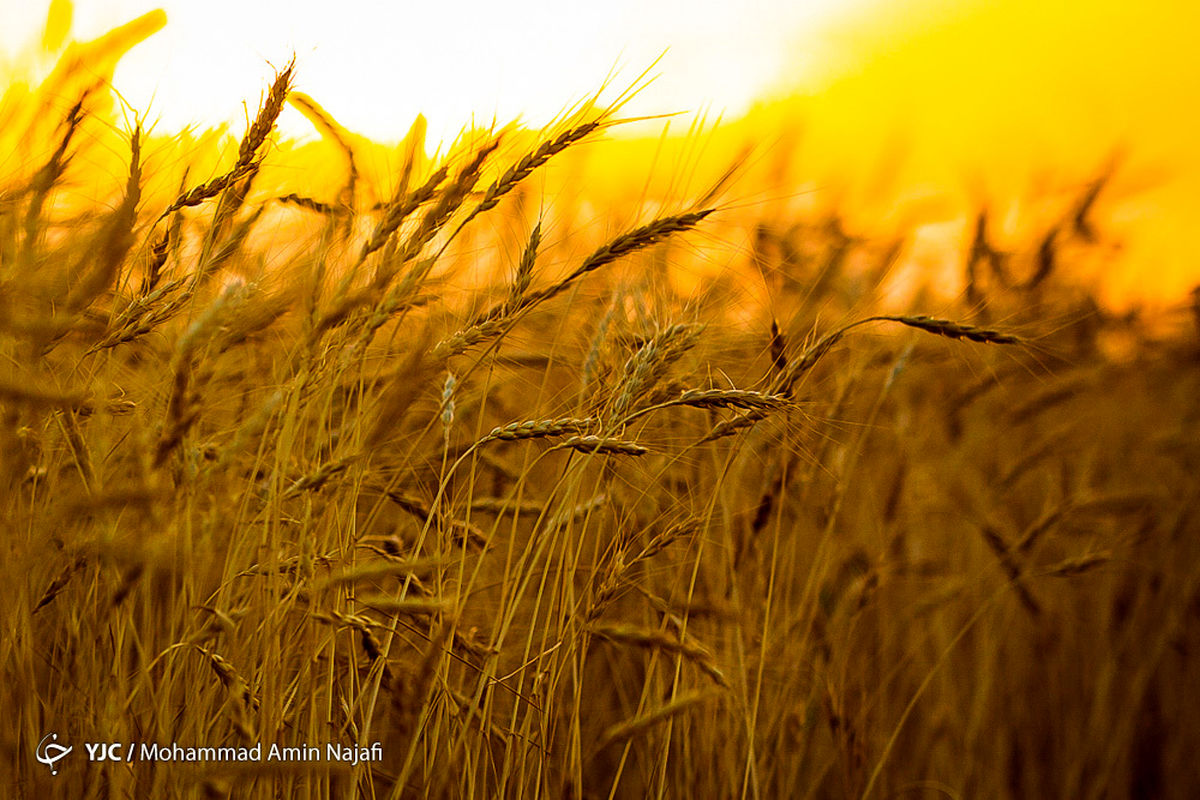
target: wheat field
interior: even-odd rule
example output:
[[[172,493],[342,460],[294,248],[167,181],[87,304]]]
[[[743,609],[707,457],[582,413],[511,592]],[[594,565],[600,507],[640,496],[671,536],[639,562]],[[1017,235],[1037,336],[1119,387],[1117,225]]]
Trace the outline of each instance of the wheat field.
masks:
[[[6,797],[1034,798],[1191,797],[1200,786],[1200,707],[1190,700],[1200,645],[1200,337],[1200,304],[1141,314],[1109,310],[1082,276],[1105,230],[1101,174],[1059,205],[1050,227],[1003,245],[982,208],[964,245],[946,255],[953,291],[902,270],[908,231],[858,231],[838,212],[772,184],[772,162],[750,152],[686,161],[688,179],[654,193],[632,168],[604,192],[578,177],[606,156],[625,96],[578,104],[547,130],[468,130],[441,156],[427,157],[420,122],[396,149],[361,142],[295,86],[303,67],[283,66],[239,135],[149,132],[123,115],[82,64],[110,60],[141,33],[129,30],[61,64],[41,86],[6,93],[0,109],[0,475],[1,703],[14,717],[0,731],[0,784]],[[302,146],[272,132],[287,103],[310,118],[321,139]],[[47,734],[74,750],[47,770]],[[194,747],[251,753],[260,757],[195,757]],[[88,743],[118,743],[107,761],[89,757]]]

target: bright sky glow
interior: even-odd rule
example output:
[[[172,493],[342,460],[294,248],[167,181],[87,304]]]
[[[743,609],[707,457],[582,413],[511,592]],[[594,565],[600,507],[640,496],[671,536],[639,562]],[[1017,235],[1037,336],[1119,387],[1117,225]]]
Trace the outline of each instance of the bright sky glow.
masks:
[[[725,119],[725,152],[706,152],[706,164],[724,164],[749,143],[761,165],[800,164],[787,191],[803,184],[862,226],[880,225],[899,199],[908,225],[933,225],[966,219],[986,200],[1001,214],[1042,197],[1063,204],[1107,164],[1120,162],[1105,196],[1125,268],[1112,291],[1135,296],[1151,283],[1175,297],[1200,277],[1191,245],[1200,208],[1200,60],[1193,54],[1200,6],[1172,0],[1092,0],[609,0],[602,2],[535,0],[441,3],[388,0],[52,0],[75,11],[70,39],[86,42],[159,7],[166,11],[167,26],[123,56],[113,79],[117,92],[161,136],[228,123],[237,136],[279,67],[296,56],[295,89],[312,97],[347,129],[381,143],[400,141],[420,113],[428,119],[427,150],[449,142],[466,126],[517,121],[536,128],[590,95],[615,71],[606,100],[611,100],[653,64],[654,82],[622,110],[622,117],[691,111]],[[54,60],[39,47],[50,1],[0,0],[0,80],[10,74],[38,79]],[[288,106],[278,121],[285,137],[316,138],[310,121]],[[648,156],[657,152],[658,127],[620,126],[613,135],[649,134],[640,145]],[[616,180],[629,176],[627,150],[598,173]],[[687,152],[688,117],[672,125],[673,143]],[[942,237],[940,258],[957,247],[952,231]],[[680,155],[676,174],[688,176],[696,169]]]
[[[658,77],[629,110],[641,114],[686,111],[738,114],[783,79],[800,43],[863,0],[755,0],[735,3],[724,0],[609,0],[603,3],[524,0],[493,2],[424,3],[365,0],[303,2],[285,0],[81,0],[75,3],[73,37],[87,40],[157,7],[167,11],[168,27],[126,55],[114,77],[116,87],[131,105],[167,130],[243,118],[241,103],[255,104],[273,69],[297,54],[297,88],[318,100],[346,127],[375,139],[396,140],[403,136],[418,112],[427,115],[431,141],[453,136],[468,120],[507,122],[518,117],[533,125],[543,124],[570,104],[594,92],[615,66],[620,89],[665,53],[652,73]],[[38,40],[45,17],[44,3],[6,3],[0,10],[0,42],[8,52]],[[286,133],[305,135],[312,131],[299,115],[291,111],[281,122]]]

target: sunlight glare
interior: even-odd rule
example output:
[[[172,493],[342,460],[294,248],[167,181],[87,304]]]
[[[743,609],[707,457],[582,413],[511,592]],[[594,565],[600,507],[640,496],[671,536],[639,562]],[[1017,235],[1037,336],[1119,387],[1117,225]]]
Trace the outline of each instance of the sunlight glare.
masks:
[[[169,130],[242,120],[241,99],[256,99],[266,79],[295,53],[298,64],[298,86],[317,99],[346,127],[376,140],[399,140],[419,113],[428,117],[430,141],[451,139],[468,121],[505,123],[518,118],[536,127],[590,94],[615,70],[614,86],[626,85],[653,64],[654,81],[629,110],[638,114],[704,111],[739,115],[776,82],[798,37],[863,2],[760,0],[750,3],[615,0],[604,4],[558,3],[547,0],[518,0],[500,5],[479,0],[454,5],[354,0],[337,4],[276,0],[248,3],[235,0],[83,0],[74,4],[74,36],[89,39],[158,6],[169,17],[166,29],[131,52],[121,63],[113,82],[128,104]],[[11,53],[22,44],[40,39],[46,11],[37,4],[8,4],[0,13],[1,45]],[[293,112],[280,121],[286,134],[312,136],[311,126]]]

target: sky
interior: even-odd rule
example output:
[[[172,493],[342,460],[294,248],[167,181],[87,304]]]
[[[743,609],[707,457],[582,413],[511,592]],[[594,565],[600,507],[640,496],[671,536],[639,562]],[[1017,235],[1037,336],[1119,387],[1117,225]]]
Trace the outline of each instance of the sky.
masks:
[[[522,0],[425,3],[364,0],[305,2],[292,0],[80,0],[74,4],[73,36],[86,40],[153,9],[165,10],[167,27],[132,50],[121,62],[113,83],[129,104],[168,130],[244,119],[243,99],[252,104],[273,73],[295,53],[298,64],[296,84],[348,128],[376,140],[401,139],[419,112],[427,117],[431,142],[452,137],[466,122],[517,119],[538,126],[591,93],[615,72],[614,87],[623,88],[652,66],[653,82],[629,108],[630,113],[704,112],[737,116],[780,83],[804,58],[796,58],[819,29],[863,7],[867,0],[753,0],[735,3],[710,0],[608,0],[604,3]],[[10,53],[40,38],[47,4],[0,3],[0,43]],[[280,123],[293,136],[312,132],[294,111]]]
[[[654,80],[622,110],[622,116],[680,113],[722,117],[746,140],[769,151],[787,126],[802,132],[795,147],[823,195],[876,218],[880,174],[892,177],[891,196],[937,195],[929,214],[908,218],[933,230],[943,219],[961,220],[986,200],[1003,222],[1006,207],[1044,225],[1044,213],[1021,206],[1021,198],[1048,197],[1052,214],[1111,164],[1118,167],[1105,197],[1115,237],[1111,245],[1127,255],[1114,292],[1134,296],[1151,284],[1176,297],[1200,280],[1191,244],[1200,202],[1200,70],[1193,39],[1200,26],[1200,4],[1174,0],[858,0],[610,0],[588,3],[542,0],[440,3],[328,0],[53,0],[74,9],[70,38],[86,41],[158,7],[165,10],[167,25],[121,59],[112,83],[123,99],[161,134],[228,123],[239,132],[278,68],[296,55],[294,88],[312,97],[347,129],[379,142],[397,142],[421,113],[428,120],[427,149],[450,143],[465,126],[520,121],[535,129],[593,93],[612,75],[609,101],[647,70]],[[36,62],[48,3],[0,1],[0,68]],[[279,127],[290,138],[316,138],[311,124],[294,109],[284,108]],[[834,187],[857,180],[858,197]],[[619,126],[617,136],[636,134],[636,126]],[[671,132],[689,129],[686,116]]]

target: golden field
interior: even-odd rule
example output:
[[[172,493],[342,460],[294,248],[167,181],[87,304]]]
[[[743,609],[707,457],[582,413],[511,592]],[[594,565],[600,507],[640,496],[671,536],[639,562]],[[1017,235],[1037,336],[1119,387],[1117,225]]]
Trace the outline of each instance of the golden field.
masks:
[[[163,22],[152,15],[87,46],[72,46],[40,83],[9,86],[0,105],[0,581],[0,700],[15,716],[0,732],[0,787],[12,797],[1032,798],[1193,797],[1200,784],[1200,707],[1190,700],[1200,645],[1200,295],[1179,294],[1155,304],[1113,303],[1101,278],[1123,256],[1109,197],[1121,171],[1116,155],[1004,209],[982,197],[957,225],[928,225],[803,174],[784,120],[762,111],[785,146],[755,148],[766,121],[644,141],[614,139],[630,91],[601,93],[544,130],[468,130],[442,155],[427,156],[421,122],[394,148],[357,138],[299,90],[303,67],[283,66],[238,134],[144,131],[96,77]],[[318,759],[90,761],[84,744],[106,742],[141,755],[144,746],[319,748]],[[287,103],[313,121],[319,141],[284,142],[273,131]],[[325,757],[326,743],[379,750],[355,764]],[[52,731],[73,750],[53,766],[38,760]]]

